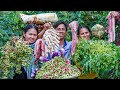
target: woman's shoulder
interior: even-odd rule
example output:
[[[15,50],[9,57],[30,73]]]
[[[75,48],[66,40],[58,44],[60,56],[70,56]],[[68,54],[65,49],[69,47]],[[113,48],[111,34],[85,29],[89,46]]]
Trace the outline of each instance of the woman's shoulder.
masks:
[[[35,43],[33,43],[29,45],[33,50],[35,46]]]

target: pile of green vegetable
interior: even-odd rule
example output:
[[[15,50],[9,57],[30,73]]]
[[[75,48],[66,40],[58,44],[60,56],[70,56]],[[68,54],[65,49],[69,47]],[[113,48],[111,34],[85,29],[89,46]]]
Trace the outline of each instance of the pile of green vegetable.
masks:
[[[28,66],[30,63],[31,57],[30,57],[32,53],[32,49],[27,45],[26,46],[23,42],[22,44],[22,41],[18,41],[14,42],[15,40],[12,39],[6,43],[2,48],[1,46],[0,59],[0,78],[3,79],[8,78],[12,78],[15,73],[21,74],[19,73],[21,73],[20,68],[21,70],[21,66]]]
[[[35,78],[38,79],[63,79],[74,78],[78,77],[81,73],[77,67],[72,65],[65,60],[67,59],[58,56],[54,57],[52,60],[45,62],[47,63],[44,63],[40,70],[37,71],[36,76]]]
[[[82,67],[82,75],[84,75],[90,73],[96,73],[99,79],[100,78],[104,79],[119,78],[120,76],[120,72],[119,68],[120,70],[119,64],[120,60],[119,62],[120,56],[120,47],[115,45],[116,44],[106,42],[102,40],[88,40],[90,41],[84,40],[79,40],[78,44],[77,42],[76,50],[74,56],[72,56],[72,59],[75,64],[79,67]]]

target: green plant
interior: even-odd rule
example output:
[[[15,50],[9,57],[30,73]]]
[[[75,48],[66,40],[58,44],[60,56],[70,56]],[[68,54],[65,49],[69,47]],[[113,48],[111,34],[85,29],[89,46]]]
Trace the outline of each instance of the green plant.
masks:
[[[75,63],[78,67],[82,67],[82,73],[83,75],[89,73],[96,73],[99,79],[100,78],[119,78],[120,73],[119,72],[119,65],[120,51],[120,47],[116,46],[115,44],[106,42],[107,41],[99,40],[88,40],[90,41],[84,40],[80,40],[76,47],[76,50],[74,56],[72,58],[73,62],[75,62]]]
[[[41,69],[37,71],[36,76],[35,78],[38,79],[61,79],[74,78],[80,75],[81,73],[77,67],[72,65],[68,62],[67,63],[66,59],[61,57],[55,56],[52,60],[48,61],[42,65]]]
[[[1,56],[0,59],[0,73],[1,71],[0,76],[0,78],[3,79],[8,78],[12,78],[14,74],[15,73],[16,73],[20,74],[21,72],[21,66],[28,66],[30,64],[30,60],[33,58],[31,56],[32,52],[32,48],[31,48],[27,45],[24,44],[20,41],[18,41],[14,43],[13,42],[11,39],[10,41],[8,41],[5,45],[1,47],[0,56]]]

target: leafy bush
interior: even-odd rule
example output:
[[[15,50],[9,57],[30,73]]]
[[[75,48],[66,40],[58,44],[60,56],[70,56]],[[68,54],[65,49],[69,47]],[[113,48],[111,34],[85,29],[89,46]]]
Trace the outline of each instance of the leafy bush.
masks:
[[[32,60],[31,54],[32,56],[32,50],[29,46],[24,44],[20,41],[18,41],[14,43],[13,42],[11,39],[10,41],[6,41],[8,42],[3,46],[1,47],[0,56],[0,78],[3,79],[8,78],[12,78],[14,74],[15,73],[16,73],[20,74],[21,72],[21,66],[28,66],[30,63],[31,58]]]
[[[68,23],[68,24],[74,20],[77,20],[79,22],[79,26],[85,25],[89,26],[90,30],[95,24],[100,24],[104,26],[105,27],[109,26],[108,25],[108,22],[106,16],[108,15],[109,11],[0,11],[0,47],[1,47],[6,44],[7,41],[10,40],[11,37],[15,35],[16,36],[21,36],[24,28],[26,24],[24,24],[20,18],[19,14],[21,13],[30,15],[33,14],[47,13],[51,12],[50,13],[54,12],[54,13],[56,12],[58,16],[59,20],[62,20]],[[72,37],[71,31],[69,27],[68,29],[68,33],[66,37],[67,40],[70,41],[71,41]],[[113,43],[117,44],[116,43],[118,36],[118,25],[116,25],[116,41]],[[104,40],[108,40],[108,35],[106,32],[104,35]],[[90,48],[89,43],[85,45],[86,49],[86,50]],[[78,52],[78,50],[80,50],[80,52],[76,54],[80,54],[79,53],[84,54],[82,53],[81,52],[82,50],[79,49],[77,50],[75,51]],[[78,60],[83,60],[79,57],[83,58],[80,56],[76,58],[78,58]],[[118,51],[120,50],[116,49],[119,50],[116,52],[120,53]],[[2,51],[0,54],[1,55],[2,55]],[[86,53],[85,53],[86,55],[88,54]]]
[[[95,73],[97,74],[98,78],[118,78],[120,73],[119,68],[119,64],[120,60],[119,62],[120,54],[120,47],[115,45],[116,44],[109,43],[102,40],[80,40],[78,44],[77,42],[76,50],[74,56],[72,58],[73,62],[75,62],[75,63],[78,67],[82,67],[82,74]]]
[[[67,79],[74,78],[78,77],[81,73],[77,67],[72,65],[65,60],[67,59],[57,56],[55,56],[52,60],[48,61],[42,65],[41,69],[37,71],[36,76],[35,78],[38,79]]]

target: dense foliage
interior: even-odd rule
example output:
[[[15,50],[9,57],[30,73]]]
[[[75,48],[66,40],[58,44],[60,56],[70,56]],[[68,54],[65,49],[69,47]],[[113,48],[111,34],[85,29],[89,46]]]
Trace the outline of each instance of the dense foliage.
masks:
[[[116,44],[109,43],[105,41],[101,40],[80,40],[78,44],[77,42],[76,50],[74,56],[73,55],[72,59],[74,62],[78,67],[82,67],[82,74],[92,73],[96,73],[99,79],[100,78],[118,78],[119,76],[120,69],[119,66],[120,51],[120,47],[115,45]]]
[[[22,34],[22,30],[23,30],[25,25],[20,18],[20,13],[31,15],[32,14],[36,14],[52,12],[56,12],[58,16],[59,20],[63,20],[69,24],[71,21],[76,20],[78,21],[80,26],[83,25],[87,25],[91,28],[92,26],[96,24],[100,24],[104,26],[105,28],[108,24],[107,23],[107,19],[106,17],[109,11],[0,11],[0,46],[3,46],[9,38],[10,37],[14,35],[18,35],[17,36]],[[69,42],[71,39],[71,34],[72,36],[71,31],[69,27],[68,31],[68,35],[66,37]],[[104,39],[107,39],[107,35],[106,33]],[[116,32],[117,34],[117,31]]]
[[[54,57],[52,60],[48,61],[42,65],[41,69],[37,71],[36,76],[35,78],[38,79],[61,79],[74,78],[78,77],[81,73],[77,67],[72,65],[68,62],[67,62],[65,58],[57,56],[58,57]]]
[[[7,41],[7,43],[3,46],[1,47],[0,60],[0,78],[3,79],[8,78],[12,78],[15,73],[20,74],[21,72],[21,67],[24,66],[28,66],[30,63],[31,58],[32,60],[31,54],[32,56],[32,48],[31,48],[27,45],[23,44],[23,42],[19,41],[18,41],[14,43],[13,40],[9,40],[11,41]]]
[[[76,20],[79,22],[79,26],[85,25],[89,26],[90,30],[95,24],[99,24],[105,27],[109,26],[108,25],[108,21],[106,17],[108,15],[109,11],[0,11],[0,47],[4,46],[2,45],[6,45],[9,43],[5,43],[13,36],[21,36],[24,28],[26,24],[24,24],[20,18],[20,13],[31,15],[34,14],[46,13],[51,12],[57,13],[59,21],[60,20],[62,20],[69,24],[71,22],[74,20]],[[92,40],[92,43],[88,42],[84,42],[78,43],[76,52],[73,60],[77,60],[81,62],[77,63],[80,64],[83,66],[84,72],[82,73],[88,73],[86,72],[92,71],[97,73],[99,77],[106,78],[118,78],[118,58],[120,58],[120,52],[118,47],[117,47],[113,44],[107,44],[102,41],[99,42],[99,43],[96,41],[93,42]],[[16,67],[11,63],[10,59],[6,59],[7,63],[10,63],[5,71],[4,69],[5,73],[1,75],[7,76],[10,71],[6,71],[12,67]],[[72,36],[70,28],[68,28],[66,39],[69,41],[71,41]],[[116,25],[116,41],[113,43],[117,44],[116,43],[118,36],[118,25]],[[105,32],[103,40],[108,40],[108,34],[106,33]],[[4,53],[1,48],[0,51],[0,59],[4,54]],[[109,72],[111,71],[116,74],[111,74],[111,76],[109,76],[108,75],[109,74],[104,74]],[[13,54],[13,52],[9,52],[12,54],[5,54],[9,56],[9,55]],[[4,62],[3,61],[3,59],[0,60],[0,63]],[[92,62],[95,65],[91,66],[90,66]],[[4,70],[2,63],[0,68],[3,68]],[[104,69],[102,68],[107,68],[110,70]],[[102,72],[101,73],[101,68],[104,71]],[[7,47],[11,47],[9,44]],[[98,55],[94,55],[97,53],[99,53]],[[108,54],[108,55],[105,55],[105,53]],[[101,55],[101,58],[98,56]],[[103,49],[99,49],[99,47],[101,48]],[[102,44],[102,45],[100,44],[101,42]],[[110,57],[108,57],[109,54]],[[109,48],[111,49],[106,49]],[[92,57],[93,59],[90,58]],[[83,60],[82,62],[80,61]],[[91,49],[92,47],[92,51]],[[90,60],[91,62],[89,62]],[[93,43],[95,44],[92,44]],[[80,44],[82,45],[79,45]],[[94,46],[91,46],[92,45]],[[106,47],[107,46],[109,47]],[[96,51],[97,50],[99,51]],[[84,55],[86,56],[83,56]],[[99,62],[100,61],[102,62]],[[111,63],[112,62],[114,63]],[[96,70],[97,69],[99,70]]]

